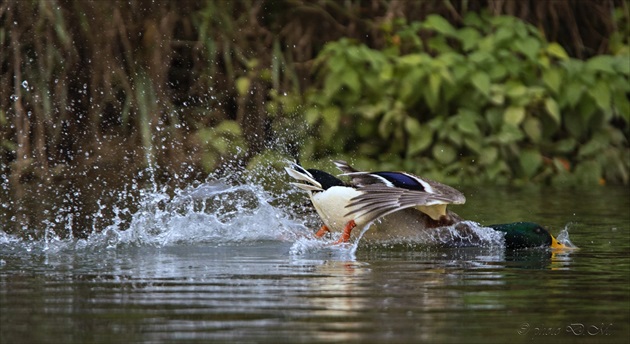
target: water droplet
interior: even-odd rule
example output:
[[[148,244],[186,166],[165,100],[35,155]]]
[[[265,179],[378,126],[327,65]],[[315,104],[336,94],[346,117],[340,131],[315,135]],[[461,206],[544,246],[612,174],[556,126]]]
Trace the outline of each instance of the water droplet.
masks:
[[[13,101],[17,101],[19,98],[17,95],[13,94],[10,96],[10,99]]]
[[[21,84],[24,89],[28,90],[28,81],[24,80]]]

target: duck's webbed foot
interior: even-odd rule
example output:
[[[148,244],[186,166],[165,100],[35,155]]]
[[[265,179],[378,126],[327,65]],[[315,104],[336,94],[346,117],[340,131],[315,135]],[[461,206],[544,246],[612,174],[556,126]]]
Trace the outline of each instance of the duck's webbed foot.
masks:
[[[344,228],[341,236],[338,241],[337,241],[333,244],[339,244],[348,242],[349,239],[353,228],[357,226],[354,220],[351,220],[346,224]]]
[[[324,225],[315,233],[315,237],[318,238],[320,238],[324,236],[325,235],[330,232],[330,229],[325,225]]]

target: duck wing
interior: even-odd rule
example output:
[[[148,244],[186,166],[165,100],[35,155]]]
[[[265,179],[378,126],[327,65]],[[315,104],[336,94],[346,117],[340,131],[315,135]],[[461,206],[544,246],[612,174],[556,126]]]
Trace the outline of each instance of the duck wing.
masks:
[[[359,171],[344,161],[339,160],[332,162],[344,173],[340,174],[351,178],[350,184],[356,188],[361,194],[351,199],[347,207],[349,211],[348,216],[353,214],[357,217],[363,216],[369,219],[375,219],[403,209],[414,207],[436,220],[447,214],[445,205],[452,204],[465,204],[465,197],[461,192],[447,185],[405,172],[384,171],[380,172],[367,172]]]
[[[375,219],[403,209],[415,207],[428,214],[432,217],[438,217],[435,214],[441,215],[446,213],[446,205],[451,204],[461,204],[465,202],[465,197],[458,191],[451,188],[455,192],[447,193],[432,193],[421,190],[416,190],[397,187],[393,187],[382,184],[371,184],[356,188],[361,194],[351,199],[347,207],[349,210],[347,216],[354,214],[357,217],[364,216],[371,219]]]

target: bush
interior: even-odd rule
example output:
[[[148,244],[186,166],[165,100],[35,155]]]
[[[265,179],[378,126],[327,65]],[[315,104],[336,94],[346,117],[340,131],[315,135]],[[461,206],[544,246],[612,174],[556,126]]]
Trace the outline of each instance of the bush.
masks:
[[[594,184],[608,182],[629,184],[630,159],[628,139],[630,118],[628,49],[617,49],[620,55],[600,55],[585,61],[570,58],[559,44],[546,41],[536,28],[512,17],[500,16],[492,17],[470,13],[465,18],[463,27],[455,28],[441,16],[431,15],[422,22],[405,23],[402,19],[382,26],[388,43],[385,49],[375,50],[346,38],[327,44],[316,59],[315,70],[318,83],[305,94],[302,120],[310,125],[310,136],[302,147],[301,159],[312,160],[349,155],[360,161],[361,168],[399,168],[432,178],[465,182],[493,182],[524,181]]]

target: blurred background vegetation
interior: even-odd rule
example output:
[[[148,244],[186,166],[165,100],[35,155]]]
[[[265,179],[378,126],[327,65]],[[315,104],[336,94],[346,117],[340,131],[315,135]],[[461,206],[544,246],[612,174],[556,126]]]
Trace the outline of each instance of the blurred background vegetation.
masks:
[[[114,1],[10,0],[0,3],[0,159],[3,184],[19,191],[21,186],[56,182],[70,178],[118,178],[129,176],[153,164],[162,178],[194,179],[222,169],[246,168],[281,157],[297,157],[307,166],[320,166],[332,159],[346,158],[365,169],[403,169],[448,183],[627,184],[630,168],[629,7],[624,0],[425,0],[421,1],[353,0]]]

